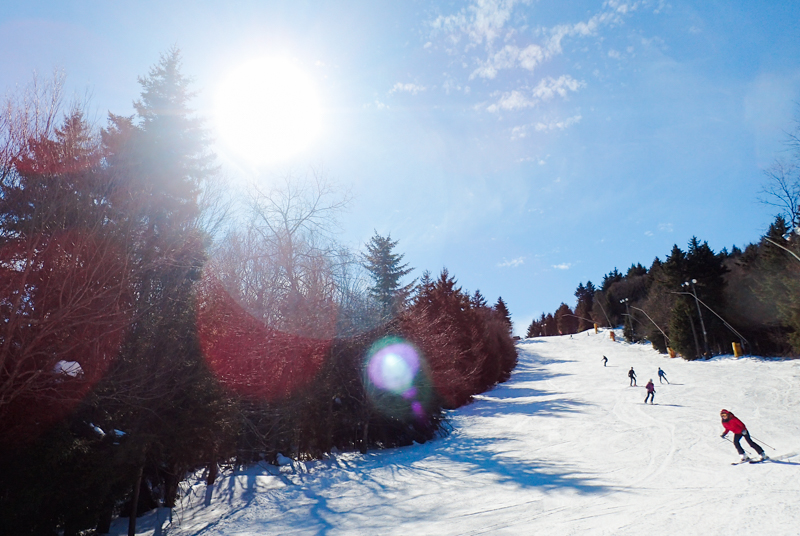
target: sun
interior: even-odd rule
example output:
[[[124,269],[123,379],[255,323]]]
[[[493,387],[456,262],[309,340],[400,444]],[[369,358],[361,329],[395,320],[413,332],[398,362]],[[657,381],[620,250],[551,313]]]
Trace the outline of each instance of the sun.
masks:
[[[290,158],[308,147],[317,137],[321,129],[322,117],[321,108],[313,79],[286,58],[258,58],[241,64],[229,72],[218,86],[215,97],[215,114],[217,129],[222,141],[228,149],[255,165],[269,164]]]

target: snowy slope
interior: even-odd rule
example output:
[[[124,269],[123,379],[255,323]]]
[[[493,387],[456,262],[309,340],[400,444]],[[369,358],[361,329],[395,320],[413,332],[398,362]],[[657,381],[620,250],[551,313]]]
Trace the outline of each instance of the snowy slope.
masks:
[[[141,534],[202,535],[297,534],[508,534],[707,535],[733,532],[778,535],[800,535],[800,362],[749,358],[718,357],[706,363],[664,358],[648,346],[610,341],[608,331],[520,341],[520,363],[509,381],[452,414],[454,430],[449,437],[422,445],[366,454],[340,453],[317,463],[289,463],[279,468],[264,466],[221,478],[210,491],[199,480],[186,485],[186,496],[169,521],[165,511],[139,519]],[[746,423],[753,436],[774,448],[763,447],[774,461],[731,466],[738,457],[732,444],[720,438],[719,409],[729,409]],[[656,405],[644,405],[644,385],[650,377],[656,382]],[[637,372],[640,387],[628,387],[627,371],[632,365]],[[663,367],[671,384],[658,384],[657,367]],[[125,518],[114,525],[114,534],[126,534]],[[601,364],[603,354],[609,358],[607,368]]]

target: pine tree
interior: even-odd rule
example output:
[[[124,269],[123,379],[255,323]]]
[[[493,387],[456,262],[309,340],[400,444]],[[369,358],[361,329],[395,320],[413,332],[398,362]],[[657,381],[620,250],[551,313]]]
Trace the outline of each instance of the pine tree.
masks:
[[[532,320],[531,323],[528,328],[526,334],[526,338],[531,338],[539,336],[540,329],[536,320]]]
[[[573,312],[567,304],[562,303],[556,311],[555,316],[558,333],[559,335],[572,334],[576,333],[577,329],[577,320]]]
[[[510,314],[506,305],[502,298],[503,297],[499,297],[497,302],[493,307],[494,311],[499,315],[502,320],[507,326],[509,335],[511,334],[513,329],[513,325],[511,319]]]
[[[416,280],[404,286],[400,283],[402,278],[412,272],[414,268],[408,268],[408,264],[402,264],[404,255],[392,252],[399,242],[392,241],[390,236],[385,237],[378,235],[377,230],[366,246],[368,252],[362,256],[365,268],[369,271],[374,283],[370,289],[370,293],[380,305],[382,318],[387,319],[394,317],[404,307]]]
[[[95,403],[107,416],[107,426],[127,431],[127,446],[140,475],[144,467],[152,468],[152,475],[161,475],[152,484],[164,490],[164,504],[171,505],[185,471],[214,459],[220,436],[219,426],[227,408],[203,359],[196,327],[195,290],[206,256],[199,218],[198,194],[205,181],[216,172],[201,121],[195,117],[188,103],[193,96],[188,88],[190,81],[180,71],[180,52],[174,48],[162,56],[146,77],[138,78],[142,88],[141,98],[133,104],[138,114],[132,118],[110,115],[108,128],[103,132],[107,169],[121,193],[116,199],[126,212],[132,230],[130,260],[134,271],[135,317],[120,356],[105,381],[97,388]]]
[[[575,309],[575,314],[578,318],[578,325],[577,330],[581,332],[592,327],[593,322],[591,320],[594,301],[595,288],[591,281],[588,281],[585,287],[581,282],[575,292],[577,303]]]

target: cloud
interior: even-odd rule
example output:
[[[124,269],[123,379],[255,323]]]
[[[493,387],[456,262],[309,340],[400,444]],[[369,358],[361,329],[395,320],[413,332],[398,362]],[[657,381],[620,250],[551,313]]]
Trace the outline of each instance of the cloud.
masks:
[[[504,257],[503,262],[497,264],[497,267],[516,267],[524,264],[524,257],[518,257],[518,258],[507,261]]]
[[[365,109],[376,108],[376,109],[381,110],[389,108],[389,106],[382,102],[376,99],[373,103],[367,103],[363,105],[364,110]]]
[[[458,34],[466,35],[472,45],[483,44],[490,46],[498,37],[504,33],[504,27],[510,18],[515,4],[523,3],[528,4],[529,0],[475,0],[469,7],[462,8],[457,14],[437,17],[430,25],[434,30],[441,30],[449,33],[454,42],[458,41]]]
[[[515,45],[507,45],[497,52],[491,55],[484,61],[479,60],[479,67],[470,74],[470,80],[478,77],[486,79],[494,79],[497,75],[499,70],[520,67],[532,72],[540,64],[551,57],[547,50],[536,44],[533,44],[521,49]]]
[[[532,32],[507,27],[515,7],[521,4],[530,4],[530,0],[473,0],[470,5],[454,14],[438,17],[429,24],[434,33],[444,32],[454,46],[466,36],[467,42],[464,52],[482,45],[486,54],[485,58],[473,58],[477,65],[470,75],[470,79],[479,78],[494,79],[500,71],[520,68],[532,72],[541,64],[563,53],[562,41],[571,37],[587,37],[596,35],[603,26],[621,23],[624,16],[637,9],[641,2],[629,2],[621,0],[607,0],[600,11],[586,20],[571,24],[561,24],[546,28],[540,28]],[[516,43],[517,39],[532,33],[541,37],[539,43]],[[496,43],[502,36],[504,44],[498,49]],[[450,53],[459,53],[455,48]]]
[[[569,263],[563,263],[556,265],[552,265],[553,268],[561,270],[568,270],[571,266],[571,264]]]
[[[661,223],[663,224],[659,224],[658,229],[659,231],[666,232],[673,232],[673,224],[669,223]]]
[[[512,128],[511,135],[511,140],[521,139],[527,137],[528,125],[517,126]]]
[[[425,86],[409,83],[404,84],[397,82],[388,93],[389,95],[400,92],[409,93],[413,95],[426,90]]]
[[[582,119],[582,115],[577,115],[560,121],[552,121],[548,123],[544,123],[540,122],[536,123],[534,127],[536,131],[540,131],[547,132],[555,130],[564,130],[577,123]]]
[[[487,110],[491,112],[502,110],[510,111],[532,107],[543,101],[548,101],[558,96],[565,98],[569,92],[576,92],[581,88],[585,87],[585,82],[577,80],[568,75],[563,75],[557,79],[550,77],[541,80],[533,90],[524,93],[518,90],[514,90],[503,94],[498,102],[487,107]]]
[[[616,59],[620,59],[621,55],[619,51],[612,49],[611,48],[608,52],[608,56],[611,58]]]

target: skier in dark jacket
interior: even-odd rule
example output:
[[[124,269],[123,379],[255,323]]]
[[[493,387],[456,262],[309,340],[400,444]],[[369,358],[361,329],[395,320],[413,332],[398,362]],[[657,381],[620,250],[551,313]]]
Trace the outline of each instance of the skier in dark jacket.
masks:
[[[658,375],[660,383],[664,383],[662,382],[662,378],[667,381],[668,385],[669,383],[669,382],[663,370],[659,367],[658,370]]]
[[[644,401],[645,405],[647,402],[649,398],[652,405],[654,402],[654,397],[655,391],[653,381],[651,378],[646,385],[647,394],[646,397]]]
[[[636,376],[633,368],[632,366],[628,373],[628,375],[630,379],[630,386],[636,386]]]
[[[724,439],[729,432],[735,433],[733,442],[738,453],[740,454],[742,462],[749,461],[749,458],[739,443],[743,436],[747,442],[760,456],[759,462],[768,458],[762,447],[752,440],[746,427],[742,421],[735,417],[733,413],[723,408],[720,413],[722,424],[725,430],[721,436]]]
[[[603,356],[602,360],[604,364],[604,367],[607,366],[607,362],[608,360],[606,356]]]

